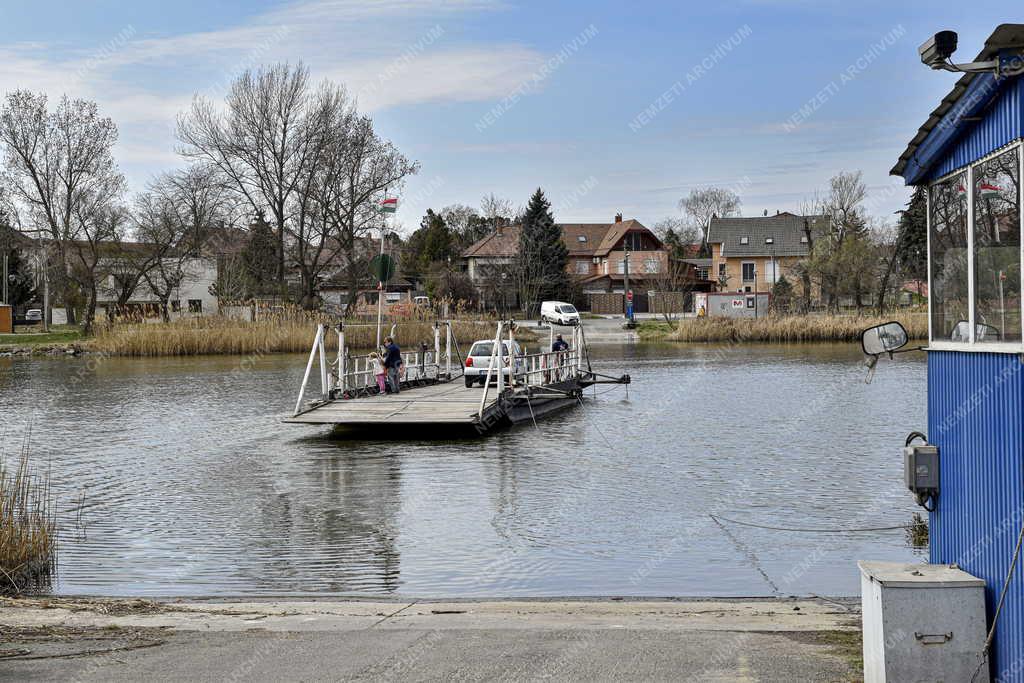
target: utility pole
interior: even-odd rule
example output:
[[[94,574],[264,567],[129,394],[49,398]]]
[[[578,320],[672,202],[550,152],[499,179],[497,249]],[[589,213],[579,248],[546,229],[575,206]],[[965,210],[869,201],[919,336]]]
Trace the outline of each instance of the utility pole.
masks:
[[[629,318],[629,309],[630,305],[629,300],[629,258],[630,254],[627,248],[624,252],[624,300],[623,298],[625,316],[628,321]]]
[[[8,288],[9,280],[9,254],[7,248],[4,246],[3,261],[3,296],[2,300],[4,304],[9,304],[9,292]]]

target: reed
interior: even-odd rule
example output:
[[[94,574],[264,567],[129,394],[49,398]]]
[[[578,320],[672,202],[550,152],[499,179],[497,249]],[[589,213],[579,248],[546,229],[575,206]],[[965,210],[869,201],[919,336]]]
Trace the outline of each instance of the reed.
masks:
[[[338,320],[312,312],[290,311],[266,315],[253,322],[215,316],[180,319],[169,323],[114,322],[96,330],[95,337],[88,342],[87,349],[109,355],[136,356],[181,356],[225,354],[246,355],[276,353],[309,353],[316,325],[322,323],[334,326]],[[425,342],[432,351],[434,340],[434,320],[409,319],[396,322],[395,339],[406,350],[414,350]],[[494,336],[496,322],[489,320],[453,320],[453,331],[464,353],[473,340]],[[372,349],[376,343],[376,323],[350,322],[345,325],[346,345],[353,350]],[[328,350],[337,350],[338,335],[332,331],[326,337]],[[391,322],[386,322],[383,327],[383,335],[390,334]],[[529,331],[524,331],[518,336],[529,337]],[[444,345],[444,330],[440,341]]]
[[[846,342],[859,341],[862,332],[865,328],[895,320],[900,322],[906,328],[911,339],[926,339],[928,332],[927,313],[899,313],[894,315],[881,316],[795,315],[779,316],[771,315],[756,319],[744,318],[707,317],[681,320],[674,330],[660,336],[664,340],[687,342],[758,342],[781,343],[806,342]]]
[[[56,570],[57,538],[55,514],[48,476],[40,476],[32,472],[26,447],[13,465],[0,456],[0,593],[7,594],[18,593],[27,588],[45,585]]]

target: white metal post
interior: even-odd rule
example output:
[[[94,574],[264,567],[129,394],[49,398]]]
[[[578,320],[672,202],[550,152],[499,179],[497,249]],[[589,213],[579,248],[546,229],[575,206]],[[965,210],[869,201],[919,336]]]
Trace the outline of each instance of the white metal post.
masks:
[[[504,390],[504,351],[502,343],[502,325],[499,325],[498,332],[495,342],[496,346],[495,352],[497,355],[497,393],[500,397]]]
[[[479,410],[479,415],[482,419],[483,410],[485,406],[489,388],[491,373],[496,364],[496,359],[500,360],[499,350],[500,348],[502,328],[502,322],[499,321],[495,341],[495,345],[492,349],[492,353],[488,362],[488,367],[482,392]],[[501,375],[499,367],[499,395],[501,390],[500,379]]]
[[[295,416],[300,412],[302,402],[311,372],[314,360],[316,356],[318,343],[320,336],[320,330],[318,328],[307,364],[294,412]]]
[[[968,303],[969,343],[973,344],[976,340],[975,289],[975,268],[974,211],[974,167],[969,165],[966,173],[967,191],[967,255],[968,286],[967,293]],[[928,297],[931,298],[931,290]]]
[[[338,324],[338,334],[339,344],[337,362],[339,381],[339,388],[341,392],[347,391],[347,356],[345,346],[345,338],[344,321]]]
[[[514,322],[510,322],[508,331],[509,367],[509,385],[514,386],[516,382],[515,370],[516,360],[516,355],[514,351]]]
[[[434,353],[433,362],[436,367],[436,373],[439,380],[440,377],[440,323],[435,321],[434,330]]]
[[[451,321],[446,321],[446,344],[445,348],[446,370],[446,375],[449,379],[452,373],[451,370],[452,335]]]
[[[326,326],[321,324],[318,328],[319,357],[321,374],[322,395],[322,399],[326,400],[329,396],[330,388],[328,368],[326,359],[325,342],[325,333]]]

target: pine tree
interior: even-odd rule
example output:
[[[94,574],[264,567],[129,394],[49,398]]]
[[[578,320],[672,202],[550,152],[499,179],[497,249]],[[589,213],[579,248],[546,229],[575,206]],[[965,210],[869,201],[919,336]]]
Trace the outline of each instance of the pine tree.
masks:
[[[531,198],[522,217],[518,256],[516,260],[515,269],[521,304],[529,315],[538,309],[541,301],[567,297],[569,283],[566,269],[568,264],[568,250],[563,241],[561,228],[555,223],[550,204],[539,187]]]
[[[251,294],[266,294],[272,292],[277,285],[276,274],[278,245],[276,236],[273,229],[265,219],[263,212],[259,212],[249,227],[249,238],[241,254],[244,268],[250,282]]]
[[[771,295],[772,295],[770,308],[772,312],[785,314],[790,312],[794,298],[794,290],[792,285],[787,278],[783,275],[773,284]]]
[[[896,246],[896,256],[902,272],[909,277],[923,280],[927,278],[927,204],[924,186],[917,186],[908,204],[908,208],[901,213],[898,236]]]
[[[420,227],[409,238],[402,261],[402,272],[405,277],[419,281],[424,279],[434,263],[446,263],[449,257],[454,258],[457,254],[455,248],[455,237],[442,216],[429,208],[421,221]]]

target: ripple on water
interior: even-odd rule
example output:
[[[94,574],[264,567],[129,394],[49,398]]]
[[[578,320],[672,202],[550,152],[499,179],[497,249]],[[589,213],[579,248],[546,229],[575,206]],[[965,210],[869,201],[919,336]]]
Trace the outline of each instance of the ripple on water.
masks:
[[[94,371],[81,372],[82,359],[19,359],[0,368],[0,410],[9,443],[19,443],[31,427],[33,456],[49,465],[58,498],[62,539],[57,590],[69,593],[154,595],[334,593],[454,596],[579,595],[767,595],[776,589],[788,593],[856,594],[856,558],[911,559],[901,533],[829,537],[737,527],[724,534],[708,513],[779,526],[872,526],[906,522],[914,507],[902,490],[898,447],[903,434],[924,424],[925,364],[912,358],[889,364],[866,386],[857,350],[851,346],[594,347],[599,372],[630,371],[634,385],[605,393],[584,408],[479,440],[341,440],[322,430],[280,424],[300,379],[304,360],[286,355],[261,359],[243,373],[236,358],[106,360]],[[73,376],[78,378],[66,393],[52,391]]]

